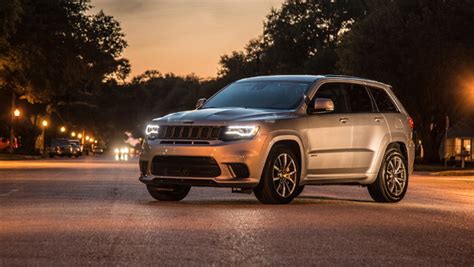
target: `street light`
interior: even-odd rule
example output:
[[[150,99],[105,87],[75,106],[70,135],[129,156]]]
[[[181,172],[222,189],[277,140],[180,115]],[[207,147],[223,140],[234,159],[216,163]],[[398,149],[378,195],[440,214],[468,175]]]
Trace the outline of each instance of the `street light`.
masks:
[[[45,138],[45,129],[48,125],[48,121],[47,120],[43,120],[42,123],[42,127],[43,125],[42,129],[41,138],[42,140],[41,153],[44,154],[44,150]]]
[[[64,133],[66,130],[67,129],[63,126],[60,128],[60,132]]]
[[[75,137],[76,135],[77,134],[73,131],[72,133],[71,131],[71,137]]]
[[[78,135],[79,140],[80,139],[82,138],[82,134],[80,132]]]
[[[14,127],[16,121],[20,115],[20,111],[17,107],[13,112],[11,121],[10,132],[10,139],[9,148],[9,152],[12,153],[14,152],[15,144],[16,144],[15,139]],[[14,105],[12,102],[12,106]]]
[[[85,139],[87,141],[91,138],[88,136],[86,136]]]

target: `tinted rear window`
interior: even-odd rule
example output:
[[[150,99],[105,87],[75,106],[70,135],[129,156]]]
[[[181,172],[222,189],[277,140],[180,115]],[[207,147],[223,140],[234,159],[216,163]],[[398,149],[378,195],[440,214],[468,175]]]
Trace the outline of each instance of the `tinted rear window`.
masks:
[[[394,104],[392,100],[385,90],[377,88],[371,87],[370,86],[370,91],[375,101],[378,108],[379,112],[384,113],[394,112],[398,112],[398,111],[395,104]]]
[[[361,85],[353,84],[354,85],[347,86],[347,94],[348,102],[350,107],[350,111],[353,113],[368,113],[373,112],[372,102],[368,93],[365,87]]]

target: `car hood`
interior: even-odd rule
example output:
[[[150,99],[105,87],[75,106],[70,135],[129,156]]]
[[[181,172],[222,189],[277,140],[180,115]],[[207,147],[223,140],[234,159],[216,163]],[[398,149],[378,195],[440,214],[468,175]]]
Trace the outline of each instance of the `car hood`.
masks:
[[[271,120],[289,118],[293,116],[293,112],[286,110],[275,110],[239,108],[208,108],[206,109],[202,109],[187,111],[172,113],[160,118],[154,119],[153,121],[180,122],[191,121],[189,122],[212,121],[256,121]]]

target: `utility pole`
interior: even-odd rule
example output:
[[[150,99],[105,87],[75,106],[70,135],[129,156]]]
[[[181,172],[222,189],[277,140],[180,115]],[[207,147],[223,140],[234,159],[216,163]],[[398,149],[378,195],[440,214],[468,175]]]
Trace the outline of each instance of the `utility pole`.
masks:
[[[448,137],[449,120],[449,116],[446,116],[445,123],[445,127],[444,144],[444,150],[445,164],[445,168],[447,167],[448,155],[447,143]]]
[[[14,138],[15,140],[14,133],[14,128],[13,130],[15,119],[14,111],[15,109],[15,93],[13,89],[12,90],[11,109],[10,115],[11,115],[10,135],[9,152],[9,153],[13,153],[14,149]]]

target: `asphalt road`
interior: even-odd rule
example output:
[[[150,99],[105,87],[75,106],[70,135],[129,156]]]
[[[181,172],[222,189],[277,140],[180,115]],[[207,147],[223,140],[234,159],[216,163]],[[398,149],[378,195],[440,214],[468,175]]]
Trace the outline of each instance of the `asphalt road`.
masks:
[[[73,264],[112,265],[158,264],[163,265],[226,265],[230,264],[273,265],[333,265],[451,265],[474,266],[474,177],[432,177],[416,174],[411,177],[408,194],[400,204],[379,204],[372,202],[365,188],[344,186],[307,187],[301,196],[291,204],[282,206],[260,205],[253,195],[232,194],[229,189],[193,188],[186,199],[177,203],[154,202],[138,179],[137,161],[117,162],[94,158],[39,161],[0,161],[0,266],[13,265],[69,265]]]

